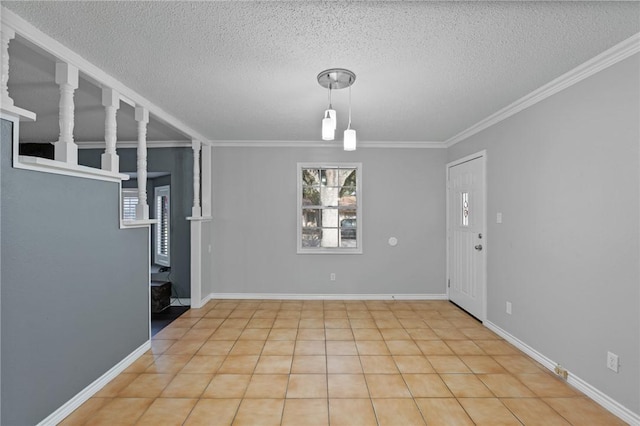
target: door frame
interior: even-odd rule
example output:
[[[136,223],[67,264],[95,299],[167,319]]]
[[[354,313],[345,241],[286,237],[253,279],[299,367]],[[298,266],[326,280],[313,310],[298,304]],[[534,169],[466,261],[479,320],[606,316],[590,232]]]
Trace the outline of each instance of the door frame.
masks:
[[[452,167],[480,158],[483,165],[482,177],[483,193],[483,207],[484,219],[482,224],[483,232],[483,249],[485,252],[483,259],[483,278],[484,284],[481,295],[482,306],[482,310],[478,319],[484,323],[487,318],[487,262],[489,245],[487,242],[489,239],[487,235],[487,193],[488,189],[487,184],[487,154],[486,149],[450,162],[446,164],[445,176],[446,194],[446,280],[445,285],[447,298],[450,302],[449,279],[450,281],[450,241],[451,237],[450,220],[450,195],[449,172]]]

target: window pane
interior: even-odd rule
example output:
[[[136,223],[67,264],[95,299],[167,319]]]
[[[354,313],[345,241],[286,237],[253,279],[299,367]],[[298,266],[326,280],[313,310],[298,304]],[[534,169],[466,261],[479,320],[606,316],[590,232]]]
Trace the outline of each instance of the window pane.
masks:
[[[309,186],[319,185],[320,183],[320,171],[316,169],[302,169],[302,173],[303,183],[304,185]]]
[[[327,206],[334,207],[338,206],[339,192],[339,188],[335,187],[322,187],[321,194],[321,202],[322,200],[321,206]]]
[[[356,247],[357,227],[357,222],[356,218],[355,211],[343,211],[340,215],[340,247]]]
[[[319,247],[322,234],[321,229],[313,228],[302,228],[302,246],[307,248],[312,247]]]
[[[353,187],[343,187],[340,191],[339,206],[351,206],[355,208],[357,204],[357,200],[356,189]]]
[[[303,209],[302,214],[302,224],[303,228],[316,227],[322,227],[322,214],[320,209]]]
[[[464,228],[469,226],[469,193],[465,192],[461,193],[461,224]]]
[[[312,187],[304,186],[302,189],[302,206],[317,206],[321,205],[320,196],[320,192],[319,187]]]
[[[339,226],[338,223],[338,210],[336,209],[323,209],[322,212],[322,226],[325,227],[333,227],[337,228]]]

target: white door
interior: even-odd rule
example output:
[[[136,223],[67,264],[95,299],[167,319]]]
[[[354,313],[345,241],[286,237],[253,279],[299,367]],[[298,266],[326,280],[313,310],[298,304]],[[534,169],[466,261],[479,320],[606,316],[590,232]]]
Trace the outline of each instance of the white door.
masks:
[[[448,219],[448,288],[450,300],[480,320],[485,320],[485,302],[486,298],[485,285],[486,250],[485,213],[485,158],[483,154],[479,154],[448,165],[447,175]]]

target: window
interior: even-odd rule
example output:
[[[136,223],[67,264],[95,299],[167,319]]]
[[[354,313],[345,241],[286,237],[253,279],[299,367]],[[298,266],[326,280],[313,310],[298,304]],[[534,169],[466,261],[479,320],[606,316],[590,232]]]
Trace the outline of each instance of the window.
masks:
[[[159,265],[166,266],[170,266],[170,186],[159,186],[154,189],[155,203],[155,218],[159,221],[156,227],[155,250],[154,262]]]
[[[341,253],[362,254],[361,188],[361,173],[362,167],[360,163],[342,164],[322,164],[298,163],[298,196],[297,253]]]
[[[122,196],[121,203],[122,201],[122,220],[136,220],[136,207],[138,203],[138,190],[134,188],[123,188],[121,192]]]

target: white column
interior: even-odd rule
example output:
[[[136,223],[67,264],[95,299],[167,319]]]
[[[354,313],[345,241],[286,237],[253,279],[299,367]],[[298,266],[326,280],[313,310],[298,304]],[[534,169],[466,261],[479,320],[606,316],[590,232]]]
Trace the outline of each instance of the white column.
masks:
[[[65,162],[71,164],[77,164],[77,146],[74,142],[73,134],[74,124],[74,92],[78,87],[78,69],[72,65],[60,62],[56,64],[56,70],[55,81],[60,87],[59,118],[60,135],[58,141],[54,143],[55,151],[55,160]]]
[[[1,53],[1,75],[0,98],[0,103],[4,106],[13,106],[14,103],[8,92],[9,66],[9,53],[8,49],[10,40],[15,37],[15,31],[3,25],[0,29],[0,37],[1,43],[0,47]]]
[[[212,149],[211,145],[205,144],[202,147],[202,168],[201,172],[202,176],[201,180],[202,182],[202,201],[202,216],[211,217],[212,215],[211,193],[212,183],[211,179],[212,173]]]
[[[193,190],[194,194],[193,196],[192,217],[201,217],[200,194],[200,156],[201,142],[196,140],[192,140],[193,158]]]
[[[145,220],[149,219],[149,207],[147,203],[147,194],[146,190],[147,178],[147,148],[146,146],[147,126],[149,119],[148,109],[138,106],[135,109],[135,119],[138,123],[137,167],[138,197],[138,203],[136,207],[136,220]]]
[[[117,124],[116,115],[120,105],[120,100],[118,92],[110,88],[102,88],[102,103],[105,108],[105,142],[106,146],[105,151],[101,157],[101,169],[113,172],[119,172],[119,158],[116,152],[117,134]]]

